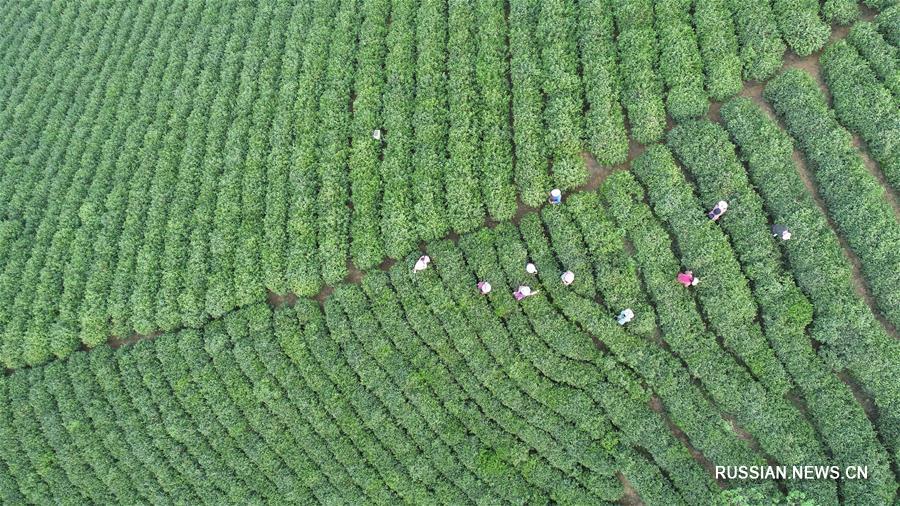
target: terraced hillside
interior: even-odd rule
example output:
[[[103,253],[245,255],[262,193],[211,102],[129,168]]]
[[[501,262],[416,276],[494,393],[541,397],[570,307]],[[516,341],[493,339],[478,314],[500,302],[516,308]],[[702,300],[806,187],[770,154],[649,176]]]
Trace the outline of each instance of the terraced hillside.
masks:
[[[0,359],[0,496],[4,503],[591,504],[895,504],[900,466],[900,5],[891,0],[761,1],[703,0],[389,0],[86,2],[0,0]],[[729,479],[716,473],[719,466],[866,466],[867,479]],[[715,222],[706,213],[724,199],[729,209]],[[675,275],[690,270],[700,283],[682,287]],[[564,193],[560,206],[545,203],[553,187]],[[772,235],[773,224],[789,229],[789,241]],[[431,258],[425,270],[413,268],[421,254]],[[626,308],[635,318],[616,322]]]

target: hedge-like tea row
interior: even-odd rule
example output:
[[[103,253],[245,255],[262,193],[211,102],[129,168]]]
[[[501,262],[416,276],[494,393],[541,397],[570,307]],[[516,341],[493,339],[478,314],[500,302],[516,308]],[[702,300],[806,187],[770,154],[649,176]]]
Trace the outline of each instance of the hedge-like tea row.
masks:
[[[318,253],[321,265],[321,275],[324,283],[333,284],[343,279],[347,273],[347,260],[349,256],[349,229],[350,213],[346,212],[349,198],[348,161],[349,154],[348,143],[350,136],[352,118],[349,106],[351,99],[351,89],[356,73],[356,66],[346,62],[357,62],[356,53],[358,49],[357,33],[361,18],[355,0],[348,0],[341,4],[334,28],[336,34],[329,49],[329,61],[325,75],[325,87],[320,102],[319,124],[316,128],[320,134],[317,170],[319,183],[317,194],[316,222]],[[238,285],[255,280],[236,277],[234,281]],[[244,299],[237,307],[253,301]],[[245,206],[244,193],[241,204]]]
[[[829,45],[820,59],[826,81],[832,96],[832,103],[838,118],[847,128],[861,136],[871,154],[887,180],[895,191],[900,190],[900,109],[889,91],[879,82],[877,77],[866,62],[850,44],[842,40]]]
[[[566,212],[562,210],[560,206],[552,206],[544,209],[540,214],[550,236],[553,240],[556,252],[563,267],[560,272],[570,270],[578,273],[578,283],[571,286],[572,290],[581,295],[590,298],[595,298],[597,291],[596,283],[584,242],[578,227]]]
[[[900,388],[892,378],[893,367],[900,358],[900,345],[889,336],[854,289],[852,268],[842,251],[838,238],[817,206],[794,167],[792,142],[789,136],[748,99],[739,98],[726,103],[721,110],[725,125],[739,147],[751,180],[762,198],[767,212],[775,222],[789,225],[795,237],[783,244],[793,275],[799,286],[813,303],[814,315],[810,336],[823,344],[818,353],[836,369],[847,369],[874,400],[879,412],[877,425],[881,439],[896,457],[900,440]]]
[[[416,13],[414,3],[408,0],[391,0],[390,15],[391,22],[387,36],[387,53],[385,63],[386,82],[383,98],[384,122],[385,133],[385,145],[380,166],[382,189],[380,235],[384,243],[384,251],[388,256],[397,257],[410,250],[415,242],[416,234],[413,206],[428,209],[422,213],[426,218],[444,206],[442,192],[418,192],[422,187],[441,188],[440,175],[422,170],[414,174],[412,165],[413,158],[414,134],[412,125],[414,100],[415,41],[413,36],[414,22]],[[414,175],[413,180],[424,180],[413,185],[409,174]]]
[[[845,467],[857,461],[869,462],[871,474],[868,481],[849,480],[841,483],[844,500],[850,503],[889,503],[897,486],[890,468],[888,457],[863,409],[856,401],[850,388],[839,380],[815,352],[805,335],[805,328],[812,322],[813,308],[792,279],[781,267],[781,255],[769,231],[769,222],[763,210],[762,201],[752,188],[724,128],[709,122],[685,123],[670,131],[668,141],[696,184],[701,199],[709,203],[725,197],[730,204],[727,216],[720,221],[753,288],[753,294],[761,312],[766,337],[793,380],[802,392],[811,422],[818,431],[823,444],[831,450],[832,458]]]
[[[701,50],[706,78],[706,88],[712,100],[721,101],[739,92],[742,84],[742,65],[738,55],[738,43],[732,18],[726,0],[708,0],[694,2],[694,21]]]
[[[854,24],[846,38],[866,60],[887,88],[893,93],[895,104],[900,105],[900,51],[895,47],[890,45],[878,31],[872,22],[861,21]]]
[[[619,99],[622,85],[617,61],[614,22],[610,0],[586,0],[578,2],[579,34],[578,46],[582,70],[585,98],[589,106],[585,119],[585,129],[587,133],[587,148],[601,164],[612,165],[623,163],[627,158],[628,140],[624,125],[624,116]]]
[[[728,0],[727,5],[733,14],[735,27],[740,45],[740,50],[739,54],[743,68],[743,79],[748,80],[762,81],[771,77],[781,67],[786,45],[782,40],[771,4],[767,2],[748,2],[741,0]]]
[[[298,94],[300,79],[280,79],[277,94],[272,97],[274,112],[265,167],[265,204],[262,222],[263,234],[259,261],[263,285],[278,293],[287,293],[289,283],[285,275],[288,263],[288,250],[280,245],[286,244],[288,232],[286,225],[291,205],[288,198],[289,191],[294,121],[303,102]],[[189,222],[186,218],[191,202],[193,180],[189,180],[180,190],[180,206],[170,219],[170,235],[166,243],[166,261],[163,275],[164,311],[160,310],[161,328],[168,329],[175,328],[179,322],[178,303],[179,278],[177,267],[186,254],[184,236],[188,234]],[[310,26],[313,12],[292,13],[281,62],[281,72],[290,75],[301,75],[301,66],[303,62],[303,37],[300,32]],[[198,138],[188,148],[189,158],[194,166],[202,162],[202,129],[199,124],[203,119],[202,111],[195,108],[192,118],[191,136]],[[169,319],[161,319],[164,314],[170,315]],[[357,178],[351,174],[351,182]]]
[[[379,171],[380,158],[382,151],[381,143],[372,138],[374,125],[383,124],[384,111],[382,107],[381,97],[384,91],[387,23],[390,5],[390,0],[372,0],[363,3],[363,19],[360,29],[356,79],[354,83],[353,119],[349,160],[349,178],[350,198],[353,203],[353,212],[350,225],[350,256],[356,267],[363,269],[374,267],[384,256],[384,244],[380,239],[379,190],[381,183]],[[437,145],[443,145],[425,134],[433,132],[428,126],[432,115],[418,111],[417,122],[421,127],[417,134],[417,167],[422,168],[430,167],[427,154]],[[434,72],[432,60],[436,57],[419,43],[417,66],[419,79],[426,81],[422,76]],[[424,110],[427,101],[417,96],[416,105]],[[420,215],[423,227],[429,220],[423,210]],[[442,12],[432,15],[435,19],[443,20]],[[422,14],[420,23],[432,17]],[[286,293],[284,289],[271,288],[277,293]],[[419,11],[423,13],[428,3],[423,3]],[[417,183],[428,180],[425,178],[415,178]],[[443,47],[438,47],[437,54],[443,54]]]
[[[477,168],[481,154],[476,113],[477,101],[474,64],[476,57],[475,37],[476,21],[473,6],[466,2],[451,2],[448,11],[447,74],[447,93],[450,127],[447,144],[448,154],[444,172],[444,187],[447,219],[452,229],[461,232],[467,232],[476,228],[483,220],[481,192],[478,186]]]
[[[821,9],[823,18],[827,23],[832,24],[849,25],[858,19],[860,15],[859,6],[857,0],[825,0],[822,4]]]
[[[415,143],[411,163],[412,175],[410,189],[413,195],[412,224],[416,236],[426,239],[432,239],[446,234],[451,225],[447,219],[442,180],[444,167],[447,162],[447,145],[450,128],[448,101],[447,65],[446,58],[448,13],[446,3],[437,1],[419,2],[416,13],[415,54],[415,101],[412,119],[415,131],[414,136]],[[382,259],[373,257],[371,262],[373,266]],[[369,140],[378,146],[382,142]],[[370,129],[369,138],[373,135]]]
[[[587,181],[587,172],[581,156],[583,132],[583,101],[582,86],[577,66],[578,58],[576,32],[575,6],[573,0],[541,0],[537,27],[537,45],[540,49],[542,77],[542,90],[544,97],[544,136],[546,153],[551,161],[553,186],[563,189],[575,188]]]
[[[819,2],[815,0],[773,0],[773,6],[775,17],[784,40],[793,51],[801,56],[806,56],[822,48],[830,35],[830,28],[819,16]]]
[[[890,6],[885,6],[884,10],[877,15],[875,19],[875,24],[878,30],[884,35],[888,42],[896,48],[900,49],[900,3],[894,3]],[[886,4],[891,0],[885,0]]]
[[[530,206],[540,205],[547,197],[547,188],[551,185],[542,129],[542,107],[540,54],[536,42],[536,17],[540,7],[531,0],[510,0],[509,10],[510,78],[512,82],[513,104],[513,126],[516,162],[515,167],[515,181],[523,202]]]
[[[476,79],[480,89],[479,112],[479,126],[482,148],[479,177],[483,185],[482,191],[487,211],[491,218],[498,221],[512,218],[516,208],[516,195],[513,185],[513,139],[509,120],[510,110],[509,56],[510,52],[507,39],[507,23],[502,4],[489,0],[479,0],[476,7],[478,39],[478,60],[476,64]],[[575,149],[580,152],[580,145]],[[423,238],[432,239],[431,235]]]
[[[790,69],[765,86],[765,98],[772,104],[803,151],[829,209],[829,214],[861,262],[863,274],[881,311],[895,326],[900,324],[900,260],[900,225],[884,195],[884,189],[866,169],[847,131],[839,125],[812,77],[801,71]]]
[[[618,32],[617,43],[619,58],[619,67],[622,79],[622,104],[627,113],[631,136],[639,143],[648,144],[659,140],[662,136],[666,121],[665,109],[663,103],[663,84],[656,71],[659,63],[659,53],[657,35],[654,29],[653,3],[647,0],[611,0]]]
[[[271,248],[283,247],[286,255],[285,276],[288,288],[292,293],[307,296],[315,293],[321,281],[319,274],[320,268],[315,239],[315,194],[317,181],[315,175],[316,146],[318,137],[315,127],[320,119],[319,101],[324,89],[319,78],[326,70],[328,53],[335,7],[317,9],[309,27],[309,42],[303,46],[303,63],[294,105],[296,128],[293,134],[293,150],[287,147],[285,155],[290,161],[287,173],[289,191],[284,197],[287,201],[286,244],[270,244]],[[192,235],[192,262],[202,268],[203,236],[197,237],[196,243]],[[203,311],[194,311],[192,325],[198,325],[203,315]],[[191,288],[199,293],[204,287],[199,280]],[[291,136],[284,140],[291,145]],[[221,107],[227,107],[227,101]],[[202,215],[196,218],[202,220]]]
[[[655,4],[655,29],[659,35],[660,55],[660,72],[667,89],[666,101],[668,113],[677,121],[703,116],[708,108],[708,101],[703,82],[703,65],[691,22],[690,10],[691,0],[664,0]]]

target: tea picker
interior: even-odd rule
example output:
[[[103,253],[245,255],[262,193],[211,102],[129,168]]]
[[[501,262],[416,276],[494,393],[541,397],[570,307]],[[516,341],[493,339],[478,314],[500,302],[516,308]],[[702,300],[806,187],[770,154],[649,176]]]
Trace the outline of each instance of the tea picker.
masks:
[[[426,269],[430,263],[430,256],[424,255],[418,259],[413,268],[413,273],[417,273]]]
[[[791,239],[792,235],[788,228],[783,225],[776,224],[771,227],[773,237],[778,238],[785,241]]]
[[[716,221],[728,210],[728,202],[723,200],[718,202],[714,208],[710,211],[709,211],[707,215],[711,220]]]
[[[634,316],[635,316],[633,310],[630,308],[626,308],[617,315],[616,319],[619,325],[624,325],[629,322],[633,320]]]
[[[693,275],[692,271],[688,270],[689,271],[681,272],[676,276],[676,280],[684,286],[688,287],[697,285],[701,280]]]
[[[559,188],[551,190],[548,202],[553,205],[559,205],[562,201],[562,196],[561,191]]]
[[[521,285],[513,294],[516,300],[519,301],[523,300],[525,298],[540,293],[537,291],[532,291],[530,287],[526,285]]]

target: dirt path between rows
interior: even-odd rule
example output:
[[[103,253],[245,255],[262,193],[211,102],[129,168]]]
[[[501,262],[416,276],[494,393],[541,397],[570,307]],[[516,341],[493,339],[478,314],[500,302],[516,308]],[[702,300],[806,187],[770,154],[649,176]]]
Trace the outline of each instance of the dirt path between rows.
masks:
[[[876,179],[884,190],[884,197],[890,205],[894,214],[895,219],[900,220],[900,198],[886,178],[883,172],[873,158],[866,143],[857,135],[853,133],[852,138],[853,144],[863,161],[863,163],[868,172]]]
[[[618,503],[624,506],[643,506],[645,504],[629,481],[622,473],[617,471],[615,475],[622,485],[624,494],[622,498],[619,499]]]
[[[656,394],[651,395],[650,406],[651,410],[658,414],[672,435],[685,446],[692,458],[704,468],[710,476],[715,476],[715,464],[693,446],[686,434],[671,419],[663,403]],[[726,488],[726,484],[719,480],[715,480],[716,484],[722,489]]]

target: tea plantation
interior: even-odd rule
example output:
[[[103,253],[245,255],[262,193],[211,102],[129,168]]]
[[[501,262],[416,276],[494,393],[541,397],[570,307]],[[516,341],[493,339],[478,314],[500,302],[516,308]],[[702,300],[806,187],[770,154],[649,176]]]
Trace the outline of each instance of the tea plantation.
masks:
[[[0,0],[0,364],[0,501],[5,504],[402,504],[891,505],[900,501],[900,7],[896,0],[151,0],[132,1]],[[774,469],[787,468],[788,479],[729,475],[726,469]],[[793,479],[793,468],[828,467],[837,474],[821,479]]]

